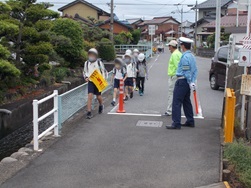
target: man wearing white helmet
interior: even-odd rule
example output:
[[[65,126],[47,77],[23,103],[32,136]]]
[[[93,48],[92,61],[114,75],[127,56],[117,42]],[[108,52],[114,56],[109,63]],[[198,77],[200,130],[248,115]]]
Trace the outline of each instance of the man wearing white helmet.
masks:
[[[89,78],[95,70],[99,71],[103,76],[105,79],[105,69],[103,64],[98,58],[98,51],[94,48],[93,48],[88,51],[88,60],[85,62],[83,75],[86,82],[88,82],[88,95],[87,110],[88,110],[86,118],[90,120],[93,116],[91,112],[91,110],[93,95],[96,95],[99,102],[99,114],[101,114],[102,113],[104,108],[103,101],[101,94],[96,86],[93,82],[89,80]]]
[[[168,65],[168,85],[169,87],[168,94],[167,109],[165,113],[166,116],[171,116],[172,114],[172,108],[173,94],[175,82],[177,81],[176,70],[177,72],[178,65],[180,61],[182,55],[180,51],[177,49],[178,45],[178,43],[174,40],[173,40],[168,43],[169,49],[171,53],[171,56]]]
[[[169,129],[181,129],[181,126],[191,127],[195,127],[195,123],[193,115],[193,110],[190,98],[191,93],[191,89],[192,91],[196,90],[196,86],[195,84],[197,77],[197,73],[198,73],[197,69],[196,60],[194,56],[190,50],[193,42],[193,40],[184,37],[180,37],[179,41],[180,41],[181,48],[183,53],[176,72],[177,80],[175,85],[173,97],[172,114],[172,118],[173,122],[172,125],[167,125],[166,128]],[[187,119],[185,123],[186,124],[181,124],[181,109],[182,105],[186,117]]]
[[[139,87],[139,92],[140,96],[143,96],[144,94],[144,89],[145,77],[148,81],[148,70],[145,58],[145,55],[142,53],[140,53],[138,57],[137,66],[136,64],[137,78],[136,76],[137,84],[138,89]]]

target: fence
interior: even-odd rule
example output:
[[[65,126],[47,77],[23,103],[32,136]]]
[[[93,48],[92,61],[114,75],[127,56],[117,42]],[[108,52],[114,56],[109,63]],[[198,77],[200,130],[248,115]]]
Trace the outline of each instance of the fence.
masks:
[[[58,125],[58,91],[56,90],[54,90],[53,94],[45,98],[38,101],[39,100],[33,100],[33,134],[34,150],[37,151],[39,150],[39,139],[46,135],[49,132],[54,129],[54,136],[59,136]],[[39,105],[53,98],[53,99],[54,104],[53,109],[40,117],[39,116]],[[40,122],[51,115],[54,114],[54,123],[50,127],[40,134],[39,133],[39,122]]]
[[[235,111],[236,99],[234,90],[227,88],[226,91],[226,100],[225,104],[224,119],[224,142],[227,143],[232,143],[233,141],[234,130],[235,116]]]
[[[147,59],[151,56],[152,51],[151,49],[151,45],[117,45],[113,46],[115,47],[116,54],[124,54],[126,50],[131,49],[131,50],[136,49],[137,49],[141,52],[144,53]]]
[[[87,102],[87,100],[88,94],[87,96],[88,84],[86,83],[84,84],[79,86],[61,95],[59,95],[58,103],[59,109],[59,130],[61,129],[62,123],[63,123],[72,116],[85,106],[86,106]],[[111,88],[111,82],[110,84],[112,73],[113,72],[109,72],[108,75],[107,82],[108,80],[109,85],[103,93],[107,91]],[[95,98],[94,101],[96,100]]]

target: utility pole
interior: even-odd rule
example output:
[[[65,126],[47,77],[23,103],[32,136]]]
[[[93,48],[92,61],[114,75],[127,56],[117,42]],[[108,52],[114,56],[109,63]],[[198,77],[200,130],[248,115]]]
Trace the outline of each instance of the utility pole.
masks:
[[[237,2],[237,10],[236,23],[236,27],[239,27],[239,0]]]
[[[196,0],[195,11],[195,31],[194,29],[195,33],[195,37],[194,35],[195,41],[195,52],[196,54],[197,44],[197,30],[198,22],[197,24],[198,16],[197,9],[198,1]]]
[[[110,39],[112,42],[113,44],[114,38],[114,0],[111,0],[111,10],[110,25],[110,33],[111,31]]]
[[[220,25],[221,27],[221,0],[217,0],[216,3],[216,25],[215,40],[215,53],[220,46],[221,29]]]
[[[181,38],[183,35],[183,6],[182,4],[181,15]]]

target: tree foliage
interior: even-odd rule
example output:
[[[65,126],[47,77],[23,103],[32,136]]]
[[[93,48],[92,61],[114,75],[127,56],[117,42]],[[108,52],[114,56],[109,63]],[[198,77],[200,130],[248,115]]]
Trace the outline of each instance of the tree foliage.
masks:
[[[91,42],[96,42],[101,41],[102,38],[106,38],[109,39],[110,33],[107,31],[105,31],[100,28],[96,26],[90,27],[85,24],[81,24],[81,26],[83,30],[83,37],[86,41]]]
[[[136,44],[134,45],[138,44],[139,41],[141,36],[141,30],[140,29],[136,29],[131,32],[132,36],[132,44]]]
[[[54,38],[53,42],[55,46],[56,52],[62,56],[63,58],[71,63],[71,67],[73,67],[80,64],[81,63],[83,47],[84,47],[83,40],[83,31],[80,25],[80,24],[73,20],[66,18],[61,18],[54,21],[53,26],[51,30],[53,32],[58,36],[60,36],[60,39],[58,40]],[[59,43],[63,45],[59,47]]]
[[[100,58],[104,59],[105,60],[110,61],[115,59],[115,51],[113,43],[108,39],[107,38],[103,38],[97,45],[97,46],[99,52]]]

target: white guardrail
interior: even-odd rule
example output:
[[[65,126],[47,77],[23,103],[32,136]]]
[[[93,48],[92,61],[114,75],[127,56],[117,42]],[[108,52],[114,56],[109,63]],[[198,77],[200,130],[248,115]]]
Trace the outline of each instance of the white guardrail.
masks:
[[[34,149],[35,151],[39,151],[39,140],[49,132],[54,129],[54,136],[59,136],[58,121],[58,91],[56,90],[54,90],[53,94],[45,98],[38,101],[39,100],[33,100],[33,135]],[[40,122],[51,115],[54,114],[54,123],[50,127],[40,134],[39,133],[39,122]],[[54,102],[53,109],[40,117],[39,116],[39,105],[51,99],[53,98],[53,104]]]

